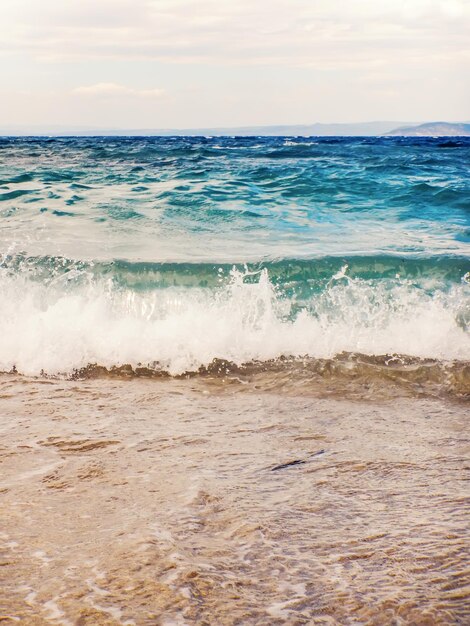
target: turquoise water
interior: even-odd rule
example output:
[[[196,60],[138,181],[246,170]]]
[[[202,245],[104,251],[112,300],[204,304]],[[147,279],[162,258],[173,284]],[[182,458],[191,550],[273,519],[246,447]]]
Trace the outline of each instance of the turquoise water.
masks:
[[[93,362],[108,367],[140,364],[181,374],[221,358],[238,363],[275,359],[281,356],[332,358],[343,352],[452,360],[470,360],[470,258],[470,139],[370,138],[177,138],[0,138],[0,369],[30,373],[69,373]]]

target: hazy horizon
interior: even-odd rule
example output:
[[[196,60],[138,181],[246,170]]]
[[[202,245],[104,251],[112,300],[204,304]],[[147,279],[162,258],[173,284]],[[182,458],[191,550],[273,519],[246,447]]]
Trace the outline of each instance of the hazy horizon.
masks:
[[[397,130],[419,128],[430,124],[434,126],[445,125],[470,125],[467,121],[450,122],[446,121],[422,122],[402,122],[373,121],[360,123],[318,123],[306,124],[243,126],[209,127],[203,128],[113,128],[82,126],[62,126],[58,125],[42,126],[0,126],[0,137],[25,137],[29,136],[76,137],[99,136],[107,137],[120,136],[140,137],[151,136],[195,136],[199,135],[228,136],[234,135],[241,136],[257,135],[262,136],[345,136],[378,136],[385,135]],[[469,134],[467,131],[461,134]]]

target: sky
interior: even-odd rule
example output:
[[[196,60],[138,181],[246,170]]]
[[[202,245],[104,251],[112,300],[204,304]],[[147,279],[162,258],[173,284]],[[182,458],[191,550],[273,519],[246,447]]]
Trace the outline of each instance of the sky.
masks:
[[[0,0],[0,126],[55,126],[105,128],[186,128],[281,124],[298,124],[390,120],[420,122],[437,120],[462,121],[470,120],[470,0]]]

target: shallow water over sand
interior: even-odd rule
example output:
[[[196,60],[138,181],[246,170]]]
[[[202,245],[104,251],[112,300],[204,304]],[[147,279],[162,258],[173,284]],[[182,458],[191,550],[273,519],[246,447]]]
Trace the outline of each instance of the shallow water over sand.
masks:
[[[380,400],[358,399],[315,389],[282,388],[282,394],[254,378],[237,382],[216,378],[63,381],[0,376],[1,557],[0,614],[5,623],[97,625],[242,624],[465,624],[470,622],[470,577],[468,567],[468,485],[465,481],[470,443],[468,432],[469,405],[457,400],[411,396],[394,388]]]

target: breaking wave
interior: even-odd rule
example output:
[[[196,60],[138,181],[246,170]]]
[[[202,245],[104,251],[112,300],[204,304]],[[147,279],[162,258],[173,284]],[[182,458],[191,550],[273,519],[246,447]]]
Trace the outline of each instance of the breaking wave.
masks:
[[[286,261],[258,266],[159,265],[123,263],[98,264],[71,261],[61,258],[5,258],[0,266],[0,369],[31,375],[71,375],[93,364],[108,369],[126,366],[177,375],[210,367],[217,360],[239,366],[252,362],[264,363],[289,358],[329,360],[345,353],[378,356],[406,355],[415,359],[431,359],[445,362],[470,360],[470,317],[468,277],[463,260],[451,259],[438,265],[425,261],[404,263],[398,259],[351,260]]]

